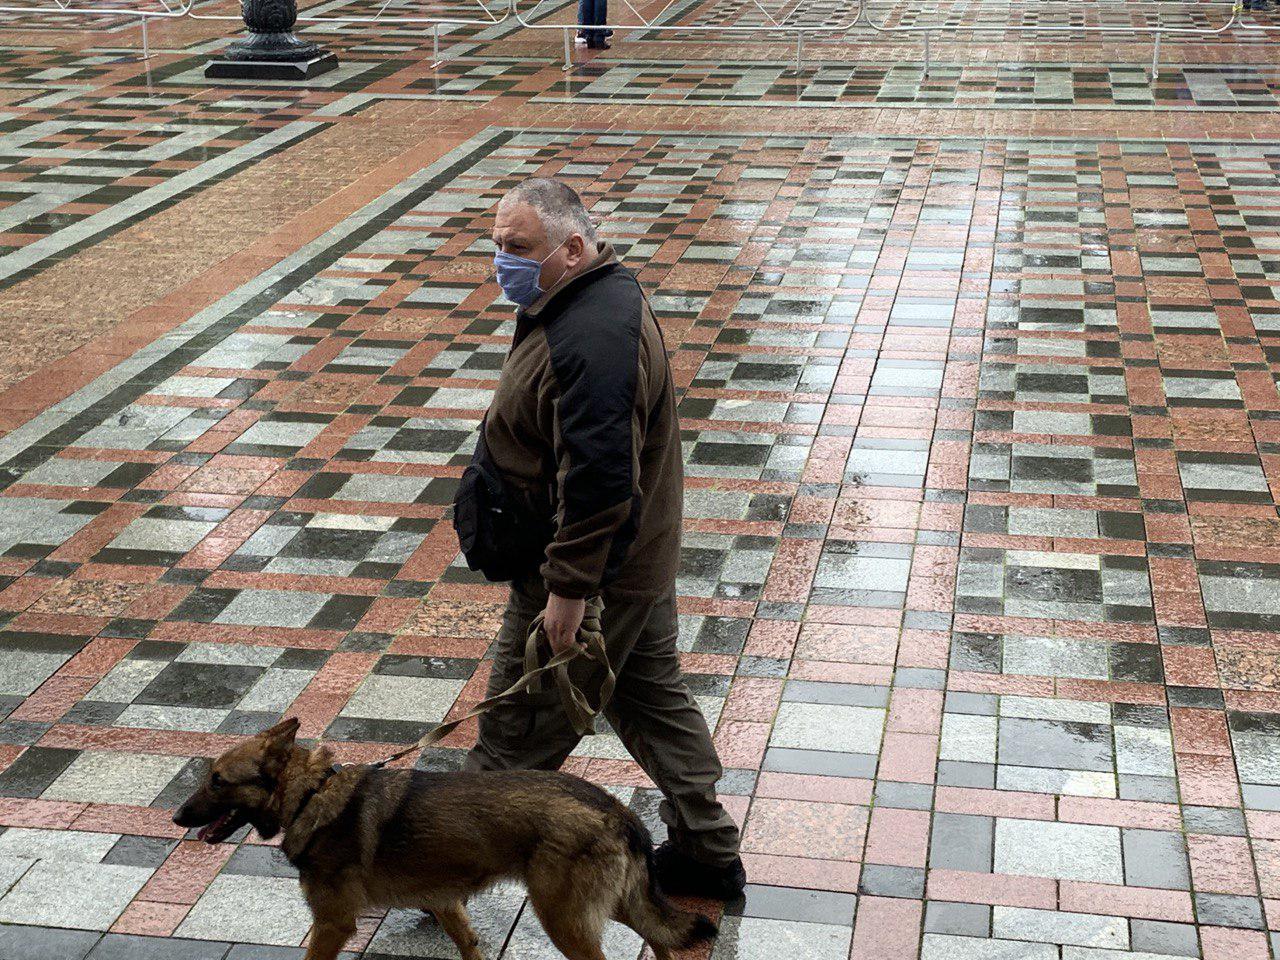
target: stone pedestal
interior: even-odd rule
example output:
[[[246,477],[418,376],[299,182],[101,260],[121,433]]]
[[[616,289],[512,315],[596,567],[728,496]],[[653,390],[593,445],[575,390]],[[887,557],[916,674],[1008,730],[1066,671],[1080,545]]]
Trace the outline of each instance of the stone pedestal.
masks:
[[[338,65],[337,56],[314,43],[298,39],[292,31],[297,19],[297,0],[242,0],[241,9],[248,36],[231,44],[218,59],[212,61],[206,66],[205,76],[212,79],[305,80],[333,69]]]

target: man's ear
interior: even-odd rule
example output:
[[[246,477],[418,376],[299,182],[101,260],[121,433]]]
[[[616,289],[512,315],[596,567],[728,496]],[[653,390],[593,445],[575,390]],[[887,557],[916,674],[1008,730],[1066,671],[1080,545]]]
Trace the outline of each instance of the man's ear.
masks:
[[[566,247],[571,261],[574,266],[578,265],[588,258],[589,254],[585,240],[580,234],[575,233],[567,240]]]

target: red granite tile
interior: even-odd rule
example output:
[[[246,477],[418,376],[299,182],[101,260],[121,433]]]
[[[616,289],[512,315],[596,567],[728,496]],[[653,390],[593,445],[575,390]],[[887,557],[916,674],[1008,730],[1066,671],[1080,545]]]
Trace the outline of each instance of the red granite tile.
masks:
[[[947,678],[948,689],[967,692],[1044,697],[1054,697],[1056,688],[1054,680],[1050,678],[1023,677],[962,671],[952,671]]]
[[[24,827],[50,829],[66,829],[86,809],[86,804],[21,798],[0,798],[0,826],[9,827]]]
[[[808,620],[813,623],[847,625],[885,627],[895,627],[902,617],[899,610],[886,608],[852,607],[811,603],[808,607]]]
[[[1054,797],[1047,794],[1026,793],[1011,791],[945,786],[938,786],[935,792],[935,810],[939,812],[1038,820],[1056,820]]]
[[[579,775],[595,782],[618,786],[629,786],[651,789],[655,786],[650,779],[634,761],[590,758],[585,768]]]
[[[181,841],[137,896],[139,900],[173,904],[193,905],[235,851],[232,844],[208,844],[198,841]]]
[[[937,735],[941,726],[944,695],[942,691],[897,686],[893,691],[890,699],[887,729],[894,732]]]
[[[1163,685],[1151,683],[1069,679],[1056,679],[1054,686],[1056,696],[1060,698],[1088,701],[1163,706],[1165,702]]]
[[[161,619],[171,613],[190,592],[192,588],[184,585],[153,584],[141,598],[137,600],[125,611],[124,616],[137,619]]]
[[[450,524],[437,524],[427,534],[422,542],[407,562],[402,566],[399,577],[403,579],[431,581],[437,581],[458,554],[458,545],[456,536]]]
[[[191,907],[186,904],[175,904],[143,901],[139,900],[130,904],[111,927],[110,931],[115,934],[161,937],[171,937]]]
[[[1189,834],[1186,838],[1194,888],[1199,892],[1256,896],[1258,892],[1257,880],[1252,865],[1249,841],[1243,837]]]
[[[764,600],[776,602],[805,602],[808,598],[822,546],[821,541],[785,538],[780,541],[770,570],[766,579],[763,595]]]
[[[820,849],[828,859],[860,861],[867,820],[867,810],[860,806],[764,798],[758,798],[751,807],[743,840],[743,849],[748,852],[787,856],[805,856]]]
[[[680,657],[681,669],[686,673],[696,673],[726,676],[732,676],[735,672],[737,665],[737,658],[731,655],[681,652]]]
[[[89,679],[96,681],[112,669],[135,645],[137,641],[130,639],[98,637],[87,644],[59,670],[59,676]]]
[[[1058,819],[1064,822],[1116,826],[1133,828],[1178,831],[1182,830],[1182,819],[1177,806],[1173,804],[1062,795],[1058,800]]]
[[[923,909],[923,904],[917,901],[866,896],[859,899],[849,960],[916,960],[919,955],[919,940]]]
[[[235,744],[239,738],[227,735],[182,731],[100,727],[60,723],[49,730],[40,742],[41,746],[75,749],[104,750],[131,752],[158,753],[171,756],[216,756]]]
[[[47,578],[31,576],[25,576],[11,584],[0,593],[0,610],[13,611],[19,611],[24,610],[39,599],[42,594],[53,586],[56,581]]]
[[[328,659],[293,704],[290,713],[301,720],[300,735],[306,737],[318,737],[343,707],[377,661],[378,654],[351,652],[336,652]]]
[[[753,620],[743,652],[747,656],[769,657],[780,659],[791,659],[799,636],[800,623],[792,621],[766,620]]]
[[[948,665],[950,641],[950,636],[947,632],[912,629],[903,629],[897,656],[897,667],[919,667],[933,669],[946,669]],[[944,609],[949,611],[949,606]]]
[[[49,678],[10,713],[11,719],[41,722],[54,722],[81,699],[97,682],[96,678],[55,675]]]
[[[789,679],[885,686],[891,684],[894,668],[887,666],[871,665],[856,663],[837,663],[808,660],[792,660]]]
[[[755,796],[783,799],[805,800],[841,804],[870,805],[872,781],[863,779],[761,771],[757,781]]]
[[[1098,903],[1105,903],[1110,915],[1185,923],[1192,923],[1192,907],[1190,894],[1180,891],[1090,883],[1068,880],[1059,881],[1059,898],[1058,909],[1076,912],[1094,912]]]
[[[782,681],[769,678],[739,677],[734,678],[720,715],[722,722],[727,719],[766,722],[771,722],[776,713],[781,699],[783,685]]]
[[[1164,646],[1161,652],[1164,666],[1165,682],[1172,685],[1204,687],[1215,687],[1219,685],[1217,666],[1212,649],[1196,647],[1184,647]]]
[[[861,865],[853,862],[749,853],[742,856],[750,883],[757,884],[849,893],[857,893]]]
[[[863,862],[925,868],[927,862],[931,816],[928,811],[901,809],[877,806],[871,813]]]
[[[490,644],[487,640],[462,638],[447,638],[401,635],[393,640],[388,652],[393,654],[417,656],[478,659],[484,656]]]
[[[1280,811],[1246,810],[1245,815],[1248,825],[1249,835],[1254,838],[1280,839]]]
[[[92,617],[62,614],[40,614],[29,609],[14,618],[6,625],[8,629],[21,632],[40,633],[48,633],[83,636],[96,634],[108,624],[110,618],[103,616]]]
[[[883,737],[877,774],[880,780],[903,782],[933,783],[937,761],[938,739],[937,734],[921,734],[887,731]]]
[[[1170,715],[1175,749],[1179,752],[1205,754],[1222,757],[1232,756],[1232,747],[1226,724],[1225,714],[1196,709],[1170,708]]]
[[[852,626],[806,622],[801,626],[795,653],[797,657],[807,659],[889,665],[895,663],[899,633],[896,628],[865,626]]]
[[[1265,932],[1219,927],[1202,926],[1200,930],[1203,960],[1268,960],[1269,950]]]
[[[405,623],[416,611],[420,601],[412,598],[399,598],[377,597],[356,626],[358,631],[393,633]]]
[[[719,794],[717,798],[733,821],[740,827],[745,823],[752,800],[750,796],[740,795],[731,795]]]
[[[161,808],[142,807],[108,804],[90,804],[73,822],[72,829],[91,831],[117,833],[176,839],[182,837],[186,831],[172,822],[172,811]]]
[[[373,915],[367,915],[358,917],[356,922],[357,926],[356,932],[347,942],[345,949],[354,952],[358,952],[367,949],[379,926],[385,918],[385,911],[378,911]]]
[[[1055,909],[1058,898],[1058,882],[1048,878],[1013,876],[944,869],[930,869],[927,875],[926,895],[928,899],[952,902],[976,903],[1042,909]]]
[[[12,764],[22,753],[26,747],[15,744],[0,744],[0,771],[2,771]]]

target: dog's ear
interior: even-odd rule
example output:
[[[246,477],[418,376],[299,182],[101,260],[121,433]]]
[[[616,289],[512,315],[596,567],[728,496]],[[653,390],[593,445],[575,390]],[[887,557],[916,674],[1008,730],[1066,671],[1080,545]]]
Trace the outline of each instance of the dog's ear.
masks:
[[[298,731],[300,723],[297,717],[289,717],[263,732],[267,753],[279,755],[285,753],[292,747]]]

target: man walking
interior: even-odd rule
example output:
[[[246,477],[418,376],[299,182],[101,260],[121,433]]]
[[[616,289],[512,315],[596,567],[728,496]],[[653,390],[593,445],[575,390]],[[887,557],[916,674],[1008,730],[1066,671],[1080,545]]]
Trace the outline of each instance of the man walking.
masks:
[[[602,627],[617,686],[604,711],[627,748],[664,795],[659,811],[670,837],[657,851],[659,881],[669,893],[733,900],[745,886],[737,828],[715,795],[722,771],[707,725],[682,676],[678,660],[675,582],[679,560],[683,482],[681,446],[672,377],[660,331],[635,277],[618,263],[609,244],[601,243],[580,199],[571,187],[540,177],[522,182],[499,203],[494,231],[496,276],[507,298],[519,306],[513,345],[504,364],[473,464],[499,479],[505,506],[490,518],[497,525],[518,517],[525,537],[487,534],[502,543],[485,545],[513,579],[497,642],[488,694],[504,691],[524,673],[524,642],[533,618],[545,611],[544,628],[554,653],[573,645],[588,596],[604,600]],[[579,741],[554,689],[503,703],[480,717],[478,742],[465,761],[468,770],[556,769]],[[595,703],[602,677],[584,657],[572,662],[573,679]],[[479,540],[484,541],[487,520],[481,510]]]

